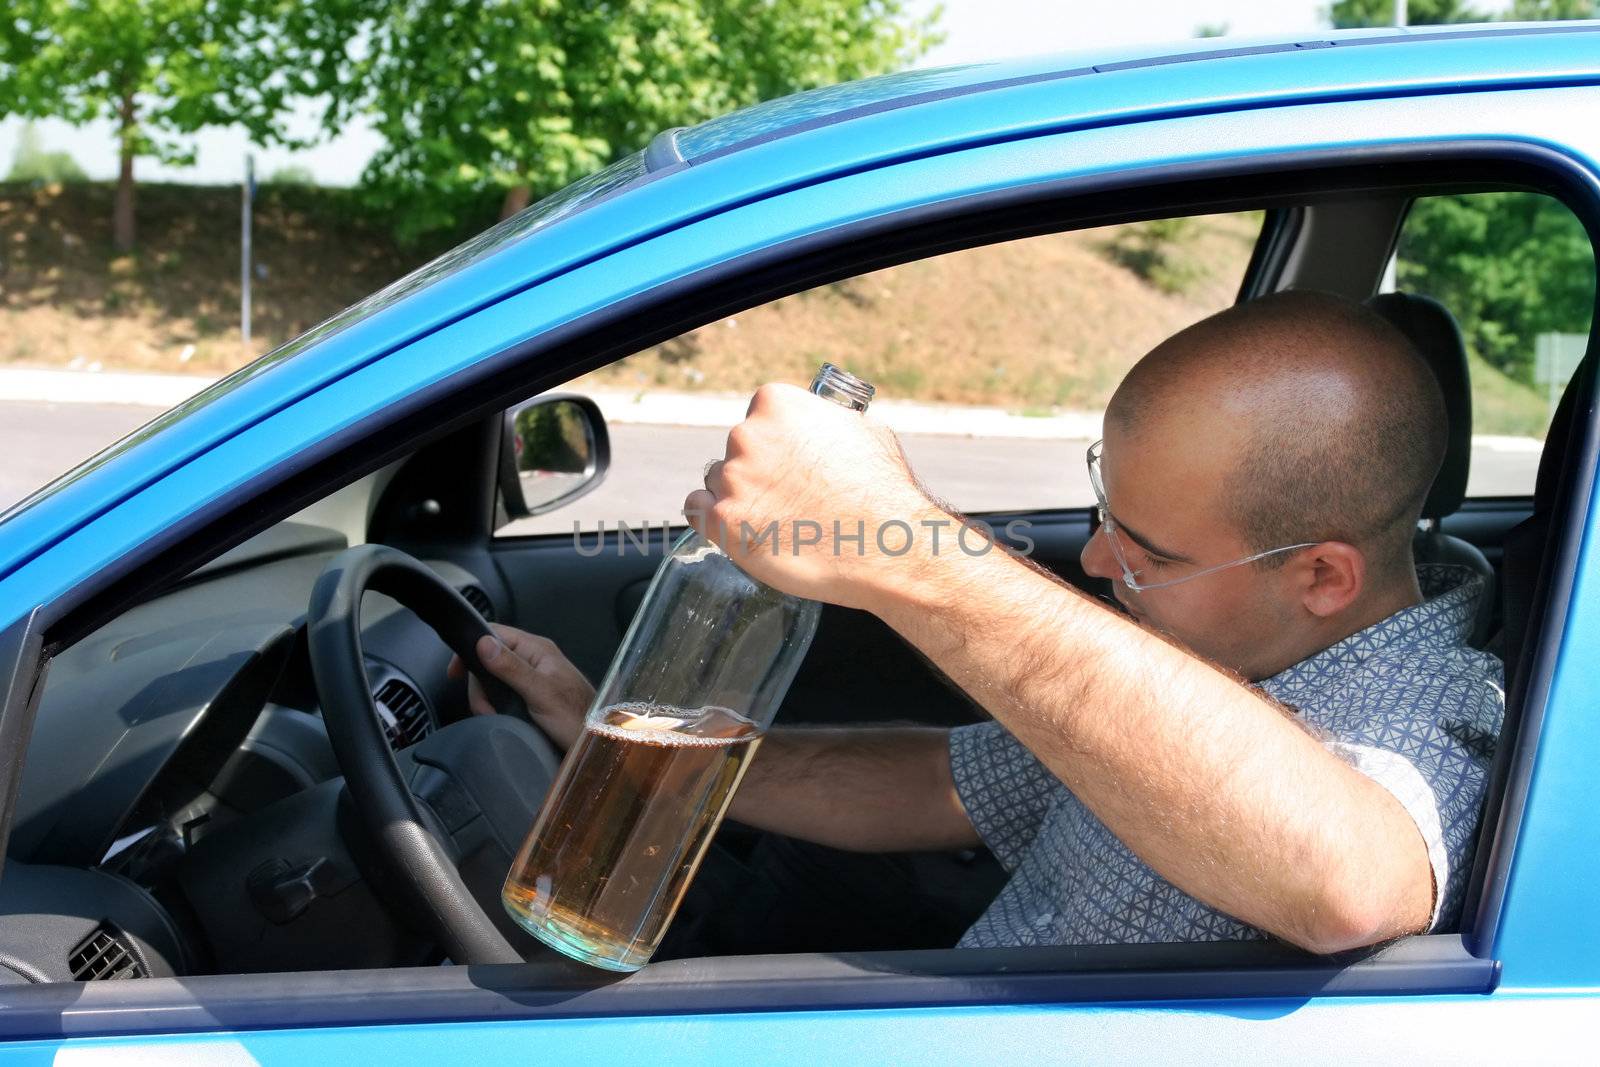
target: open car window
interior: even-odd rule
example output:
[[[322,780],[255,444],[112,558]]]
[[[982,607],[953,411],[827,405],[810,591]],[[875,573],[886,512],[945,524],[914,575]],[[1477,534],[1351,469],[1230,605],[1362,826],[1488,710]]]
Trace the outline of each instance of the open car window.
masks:
[[[877,387],[871,414],[898,432],[912,462],[931,491],[966,513],[1042,511],[1087,507],[1092,501],[1082,459],[1087,446],[1100,436],[1100,416],[1108,396],[1133,362],[1166,336],[1233,303],[1261,230],[1263,212],[1248,211],[1152,220],[1065,232],[973,248],[852,277],[728,316],[565,384],[599,401],[614,444],[605,484],[572,504],[499,526],[496,537],[680,524],[682,500],[709,456],[720,452],[726,433],[742,416],[751,391],[769,380],[805,385],[824,360],[847,368]]]

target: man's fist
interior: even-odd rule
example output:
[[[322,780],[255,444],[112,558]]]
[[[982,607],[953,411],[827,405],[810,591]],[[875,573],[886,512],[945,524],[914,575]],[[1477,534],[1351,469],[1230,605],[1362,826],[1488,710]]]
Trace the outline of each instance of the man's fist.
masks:
[[[683,508],[692,526],[724,549],[749,574],[789,594],[870,609],[889,571],[907,558],[916,558],[922,545],[908,544],[927,532],[921,523],[933,516],[947,526],[953,521],[920,489],[894,433],[866,416],[790,385],[765,385],[754,394],[745,420],[729,433],[725,457],[706,468],[705,488],[690,493]]]
[[[594,688],[551,640],[504,625],[490,625],[498,639],[486,636],[479,640],[476,650],[485,666],[524,700],[538,725],[563,750],[570,748],[582,732],[585,715],[595,696]],[[476,676],[467,672],[461,658],[453,656],[447,671],[452,679],[467,675],[469,707],[475,715],[495,713]]]

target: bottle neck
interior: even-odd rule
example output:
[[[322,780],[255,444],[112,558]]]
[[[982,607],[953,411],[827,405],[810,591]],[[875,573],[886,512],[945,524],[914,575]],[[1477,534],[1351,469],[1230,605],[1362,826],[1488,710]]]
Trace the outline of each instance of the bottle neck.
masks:
[[[811,392],[855,411],[864,412],[875,392],[875,386],[825,361],[821,366],[810,387]],[[670,554],[674,560],[693,562],[705,555],[724,555],[720,548],[691,528],[675,544]]]
[[[815,394],[857,411],[865,411],[875,392],[875,387],[830,363],[823,363],[809,389]]]

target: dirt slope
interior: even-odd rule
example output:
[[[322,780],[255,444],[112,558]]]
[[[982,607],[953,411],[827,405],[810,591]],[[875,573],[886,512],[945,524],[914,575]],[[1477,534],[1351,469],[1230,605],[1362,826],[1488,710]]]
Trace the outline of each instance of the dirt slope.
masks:
[[[630,387],[712,388],[745,391],[775,377],[803,384],[823,359],[844,365],[897,397],[932,401],[993,404],[1024,409],[1099,408],[1131,363],[1165,336],[1233,302],[1260,222],[1254,215],[1201,218],[1169,255],[1190,273],[1181,292],[1166,292],[1119,264],[1109,250],[1127,236],[1122,227],[1086,230],[974,249],[896,267],[783,299],[721,321],[598,372],[592,379]]]
[[[99,362],[106,366],[213,373],[233,368],[306,329],[405,272],[423,257],[398,250],[376,227],[361,224],[346,192],[338,190],[263,189],[254,224],[254,258],[259,267],[253,289],[255,345],[247,353],[240,341],[240,211],[238,188],[144,185],[138,191],[139,250],[119,258],[110,251],[110,186],[90,184],[36,188],[0,183],[0,361],[55,364]]]
[[[709,326],[597,373],[592,379],[626,387],[743,391],[776,377],[803,383],[823,358],[843,363],[900,398],[1004,405],[1024,410],[1098,406],[1129,364],[1161,338],[1233,300],[1259,222],[1254,215],[1199,219],[1166,252],[1181,285],[1168,292],[1121,264],[1133,234],[1123,228],[1082,231],[963,252],[891,269],[791,297]],[[0,362],[218,372],[234,368],[403,274],[436,250],[401,250],[339,190],[263,189],[256,216],[255,345],[247,353],[239,341],[239,207],[236,188],[146,185],[139,192],[140,251],[119,258],[110,254],[110,189],[101,184],[41,188],[0,184]]]

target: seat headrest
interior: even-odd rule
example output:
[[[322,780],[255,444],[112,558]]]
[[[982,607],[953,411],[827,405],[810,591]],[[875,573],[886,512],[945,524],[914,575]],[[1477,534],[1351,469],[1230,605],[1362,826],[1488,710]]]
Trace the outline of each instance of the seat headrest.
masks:
[[[1472,405],[1465,344],[1454,316],[1438,301],[1416,294],[1393,292],[1369,298],[1366,305],[1380,314],[1404,333],[1434,372],[1443,394],[1448,427],[1445,457],[1422,510],[1422,519],[1438,519],[1456,512],[1465,498],[1472,446]]]

